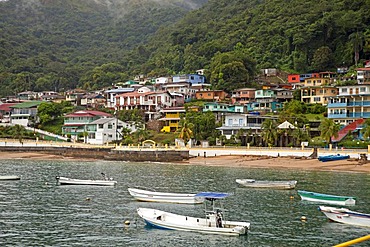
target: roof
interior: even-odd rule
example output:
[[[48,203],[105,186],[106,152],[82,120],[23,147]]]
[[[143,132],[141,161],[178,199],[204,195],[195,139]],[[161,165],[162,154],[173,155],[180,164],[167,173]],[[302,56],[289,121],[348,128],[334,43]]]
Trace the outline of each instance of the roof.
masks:
[[[134,88],[116,88],[118,89],[113,89],[105,91],[105,93],[120,93],[129,92],[133,92],[134,90]]]
[[[195,197],[200,197],[212,199],[222,199],[227,197],[231,195],[228,193],[212,192],[201,192],[197,194],[196,193]]]
[[[278,125],[278,127],[276,128],[283,129],[295,129],[296,127],[294,125],[287,121],[283,122],[282,124]]]
[[[65,117],[73,117],[90,116],[102,116],[109,117],[113,116],[111,114],[99,111],[87,110],[82,110],[84,111],[79,111],[69,114],[65,115]]]
[[[44,101],[27,101],[25,102],[16,104],[12,106],[9,107],[11,108],[15,108],[19,109],[24,108],[31,108],[39,105]]]
[[[4,104],[0,104],[0,111],[9,111],[11,110],[10,106],[12,106],[16,104],[17,103],[2,103]]]

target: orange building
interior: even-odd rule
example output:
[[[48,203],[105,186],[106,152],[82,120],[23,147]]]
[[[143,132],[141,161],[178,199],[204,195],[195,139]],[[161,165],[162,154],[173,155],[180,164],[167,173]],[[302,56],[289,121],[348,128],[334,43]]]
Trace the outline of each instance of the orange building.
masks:
[[[197,91],[195,95],[196,99],[200,100],[204,100],[217,101],[223,100],[226,98],[227,94],[225,91],[221,90],[200,90],[202,91]]]

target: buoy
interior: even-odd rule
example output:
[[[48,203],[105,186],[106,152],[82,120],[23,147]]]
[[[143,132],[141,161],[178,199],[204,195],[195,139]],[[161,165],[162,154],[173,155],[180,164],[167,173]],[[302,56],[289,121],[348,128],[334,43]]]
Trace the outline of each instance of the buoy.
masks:
[[[45,182],[45,185],[48,185],[48,182]]]
[[[307,221],[307,217],[305,216],[301,216],[301,221]]]
[[[294,199],[294,196],[290,196],[290,199]]]
[[[84,200],[89,201],[92,199],[88,197]]]
[[[127,220],[123,223],[127,226],[130,225],[130,221],[128,220]]]

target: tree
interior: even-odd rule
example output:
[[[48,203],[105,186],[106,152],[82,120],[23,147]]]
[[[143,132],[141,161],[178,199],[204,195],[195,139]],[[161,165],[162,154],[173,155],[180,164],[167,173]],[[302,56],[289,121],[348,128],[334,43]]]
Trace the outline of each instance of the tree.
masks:
[[[184,140],[185,146],[192,137],[193,137],[193,133],[192,128],[193,130],[194,126],[193,124],[186,121],[183,121],[181,124],[181,125],[178,137],[183,140]]]
[[[277,137],[277,124],[275,120],[270,119],[266,119],[262,124],[262,131],[261,135],[263,140],[269,145],[267,146],[273,146]]]
[[[358,32],[353,33],[350,35],[348,37],[353,47],[354,57],[355,65],[357,66],[359,58],[359,54],[361,51],[364,45],[364,34],[361,32],[356,31]]]
[[[336,123],[332,120],[327,118],[325,118],[321,123],[319,127],[320,135],[328,144],[331,144],[332,138],[332,137],[336,138],[338,137],[338,133],[340,129],[340,125]]]
[[[13,134],[12,132],[13,138],[20,140],[18,141],[23,144],[23,138],[25,134],[26,131],[24,127],[20,125],[16,124],[12,130]]]
[[[332,59],[332,53],[331,49],[327,46],[322,46],[315,51],[312,62],[312,69],[316,71],[324,71],[330,69],[332,66],[333,57]]]
[[[370,135],[370,119],[366,119],[363,125],[363,128],[361,130],[361,134],[362,134],[364,139],[369,139]]]

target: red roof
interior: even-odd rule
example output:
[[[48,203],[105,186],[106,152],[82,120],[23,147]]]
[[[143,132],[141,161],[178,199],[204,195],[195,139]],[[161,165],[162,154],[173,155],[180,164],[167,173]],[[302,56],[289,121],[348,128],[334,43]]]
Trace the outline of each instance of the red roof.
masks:
[[[360,71],[370,71],[370,68],[358,68],[355,70]]]
[[[11,106],[12,106],[18,103],[2,103],[4,104],[0,104],[0,111],[11,111],[10,105]]]

